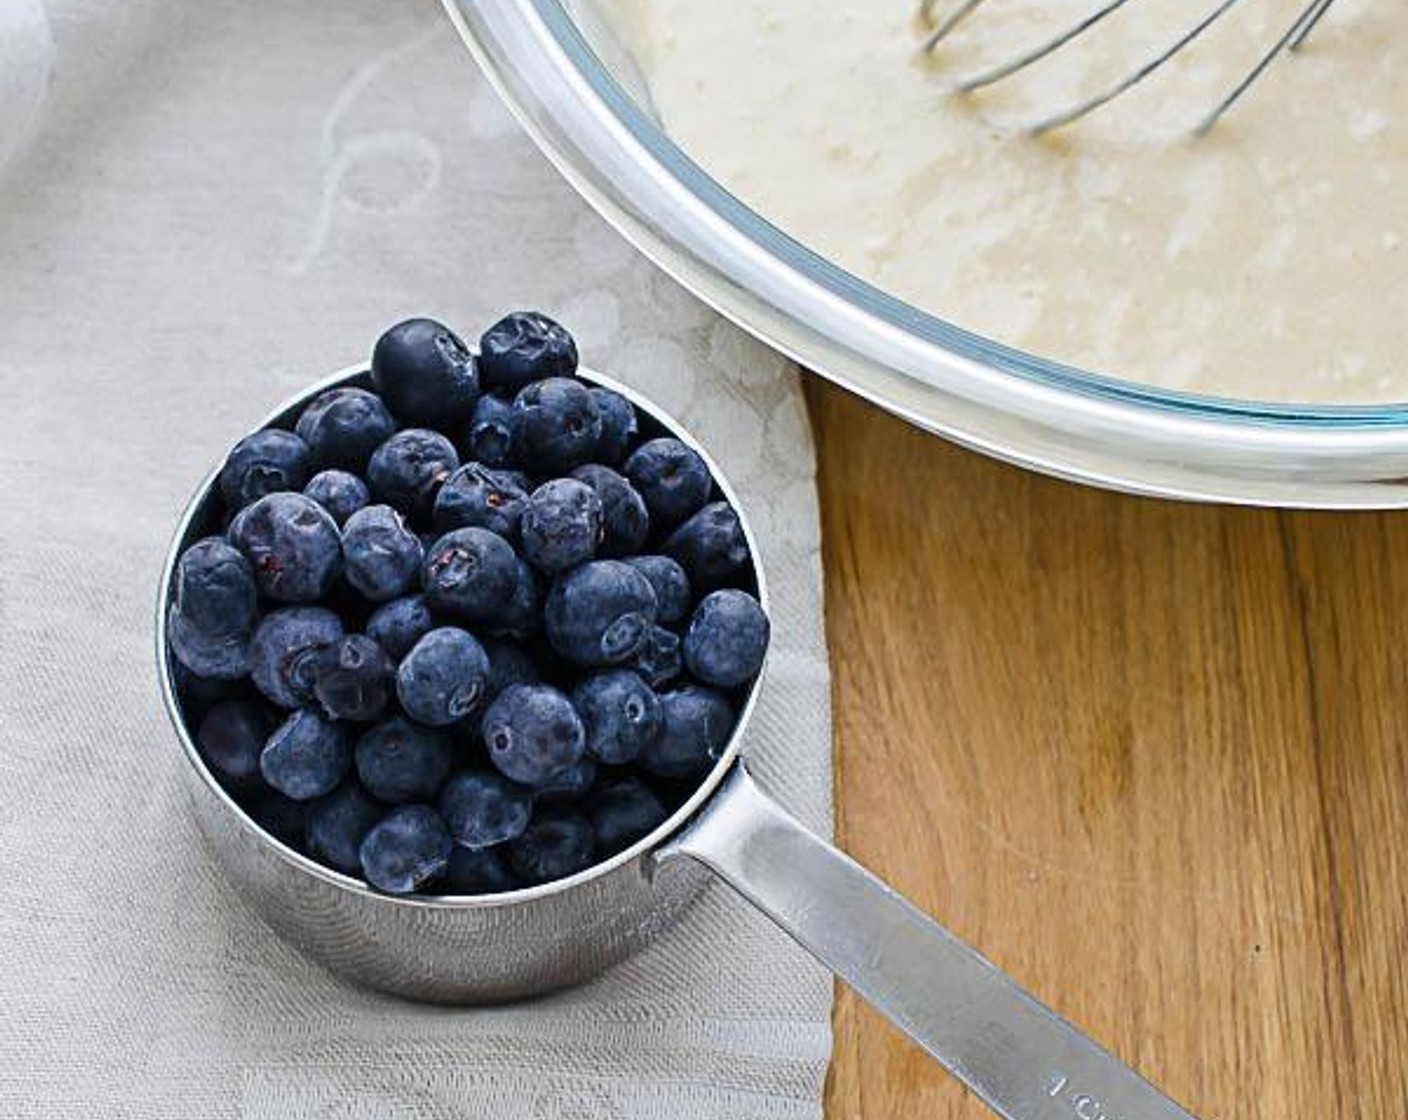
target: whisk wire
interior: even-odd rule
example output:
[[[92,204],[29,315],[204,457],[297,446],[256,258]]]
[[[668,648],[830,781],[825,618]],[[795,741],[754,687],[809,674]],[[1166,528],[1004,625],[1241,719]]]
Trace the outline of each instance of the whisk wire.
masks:
[[[956,87],[960,92],[969,93],[995,83],[1043,59],[1094,27],[1126,5],[1130,0],[1108,0],[1105,4],[1071,27],[1011,61],[960,82]]]
[[[1216,6],[1160,53],[1105,90],[1035,124],[1029,131],[1037,136],[1072,123],[1111,102],[1150,76],[1200,37],[1241,0],[1218,0]],[[1298,50],[1331,8],[1336,0],[1309,0],[1292,23],[1238,83],[1197,126],[1195,134],[1206,134],[1247,92],[1281,55]],[[1123,8],[1130,0],[1108,0],[1072,26],[1005,63],[958,82],[954,88],[961,93],[971,93],[998,82],[1029,67],[1061,49]],[[922,43],[921,50],[928,53],[981,6],[984,0],[960,0],[936,25]],[[920,14],[930,22],[940,0],[921,0]]]
[[[1126,77],[1102,92],[1059,113],[1040,121],[1030,129],[1031,133],[1038,136],[1074,122],[1110,102],[1141,82],[1202,35],[1202,34],[1241,0],[1222,0],[1216,7],[1166,49]]]
[[[1243,96],[1275,60],[1281,56],[1298,37],[1304,40],[1303,30],[1307,35],[1334,0],[1310,0],[1291,25],[1238,84],[1199,124],[1195,130],[1196,135],[1205,135]]]

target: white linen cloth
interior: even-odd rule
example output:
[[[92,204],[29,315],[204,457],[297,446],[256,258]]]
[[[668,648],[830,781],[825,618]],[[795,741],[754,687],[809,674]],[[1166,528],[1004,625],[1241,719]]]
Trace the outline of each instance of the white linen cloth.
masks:
[[[151,636],[157,573],[178,513],[204,471],[275,403],[323,374],[361,359],[382,327],[413,313],[440,317],[472,336],[507,308],[542,307],[575,330],[586,360],[640,388],[687,422],[720,457],[759,532],[775,595],[775,667],[751,735],[759,777],[814,828],[830,829],[829,719],[811,439],[794,371],[657,273],[575,198],[505,114],[431,0],[242,0],[0,0],[0,1114],[8,1118],[572,1118],[817,1117],[829,1048],[830,978],[722,886],[656,946],[594,983],[537,1003],[484,1011],[421,1007],[352,989],[277,943],[218,876],[185,809],[177,745],[158,704]]]

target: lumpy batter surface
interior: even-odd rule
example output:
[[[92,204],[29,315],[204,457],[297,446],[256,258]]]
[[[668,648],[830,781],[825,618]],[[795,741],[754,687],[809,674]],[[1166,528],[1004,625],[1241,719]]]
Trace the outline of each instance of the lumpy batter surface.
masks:
[[[1408,5],[1401,0],[1338,0],[1301,53],[1277,62],[1226,119],[1204,138],[1191,130],[1292,21],[1303,0],[1242,0],[1206,36],[1149,80],[1082,123],[1039,140],[1022,128],[1104,87],[1155,54],[1214,6],[1213,0],[1135,0],[1082,40],[1029,71],[979,94],[951,94],[953,82],[1011,57],[1098,6],[1063,0],[989,0],[929,61],[918,60],[917,4],[900,0],[606,0],[644,69],[666,129],[710,173],[775,224],[851,271],[921,308],[1013,346],[1091,370],[1182,390],[1261,400],[1353,403],[1408,400]]]

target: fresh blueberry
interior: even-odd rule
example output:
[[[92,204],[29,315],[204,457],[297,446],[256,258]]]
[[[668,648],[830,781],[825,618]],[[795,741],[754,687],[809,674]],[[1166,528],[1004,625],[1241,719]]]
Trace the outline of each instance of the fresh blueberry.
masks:
[[[599,847],[603,855],[623,850],[650,833],[667,819],[669,811],[657,796],[638,778],[623,776],[609,779],[595,786],[590,804],[586,807],[595,830]]]
[[[335,870],[350,875],[361,874],[359,847],[369,831],[387,811],[363,790],[355,778],[349,778],[333,792],[310,805],[306,825],[306,843],[309,855]]]
[[[621,463],[639,433],[638,420],[635,408],[625,397],[611,390],[599,387],[590,387],[589,392],[597,404],[602,420],[602,430],[594,458],[598,462],[613,466]]]
[[[420,540],[406,525],[401,515],[389,505],[372,505],[360,510],[347,520],[343,533],[344,573],[349,584],[370,602],[386,602],[411,590],[420,572],[424,556]]]
[[[540,468],[565,470],[589,461],[595,452],[601,433],[602,423],[598,405],[584,385],[569,378],[556,377],[530,383],[517,394],[514,404],[520,457],[523,462]]]
[[[322,468],[339,468],[345,471],[360,472],[364,470],[373,451],[396,431],[395,422],[380,398],[367,390],[355,387],[338,387],[322,393],[308,404],[299,418],[295,430],[308,446],[312,465]]]
[[[493,395],[485,395],[480,398],[464,431],[464,440],[468,458],[492,467],[506,467],[517,461],[517,422],[512,401]]]
[[[681,640],[676,633],[663,627],[653,626],[647,633],[640,648],[627,664],[653,688],[657,689],[681,675],[685,671]]]
[[[481,724],[482,736],[494,766],[509,779],[527,785],[540,785],[556,774],[574,765],[583,755],[585,748],[585,732],[582,721],[566,696],[551,686],[518,684],[507,687],[489,706]]]
[[[444,877],[444,890],[446,894],[473,895],[501,893],[518,889],[521,884],[499,855],[491,850],[476,851],[456,845],[451,855]]]
[[[250,672],[250,637],[246,633],[225,637],[210,637],[194,627],[181,613],[173,608],[167,617],[167,638],[175,660],[195,677],[208,681],[232,681],[244,676]]]
[[[374,451],[367,468],[367,479],[373,496],[380,502],[390,505],[409,518],[423,521],[428,518],[440,486],[459,465],[458,456],[451,442],[438,432],[413,427],[396,433]]]
[[[590,486],[600,501],[602,509],[602,539],[597,553],[603,557],[624,557],[639,552],[649,533],[650,525],[648,513],[641,497],[624,477],[609,467],[594,463],[581,466],[572,472],[572,477]]]
[[[737,578],[750,559],[750,551],[737,514],[726,502],[719,501],[707,505],[681,526],[665,541],[662,551],[677,561],[684,569],[696,594],[703,594],[725,585]]]
[[[514,587],[507,602],[503,603],[492,619],[483,624],[488,632],[500,637],[526,638],[541,630],[542,614],[542,591],[539,579],[533,568],[519,557],[516,562]]]
[[[237,510],[273,492],[301,490],[308,480],[311,471],[308,445],[294,433],[280,429],[266,429],[252,434],[239,441],[227,456],[218,478],[221,492],[229,509]]]
[[[210,638],[226,638],[247,635],[255,624],[257,597],[254,573],[249,563],[237,549],[218,537],[208,537],[194,543],[182,554],[176,569],[173,603],[173,610],[183,618],[188,627]]]
[[[424,595],[408,595],[388,602],[374,610],[366,625],[366,632],[393,660],[398,661],[427,633],[436,625]]]
[[[463,464],[447,479],[437,495],[433,510],[434,526],[442,532],[474,526],[490,530],[509,540],[516,538],[520,520],[529,497],[520,476],[513,472],[493,469],[477,462]]]
[[[523,509],[520,531],[524,558],[540,570],[547,572],[563,571],[592,558],[603,537],[602,504],[596,493],[587,483],[571,478],[558,478],[545,483],[534,491]]]
[[[395,717],[371,728],[358,739],[355,749],[355,767],[362,784],[371,795],[389,805],[432,800],[451,770],[453,751],[451,741],[443,732],[420,726],[400,717]]]
[[[255,685],[270,701],[283,708],[296,708],[312,698],[321,651],[343,638],[343,626],[337,614],[323,607],[292,607],[274,611],[264,617],[256,630],[250,645],[250,674]]]
[[[575,801],[581,798],[593,787],[599,769],[595,760],[584,755],[577,763],[548,777],[544,782],[531,787],[536,803],[547,803],[565,801]]]
[[[215,704],[231,699],[245,698],[246,694],[243,681],[238,678],[248,675],[248,659],[247,642],[241,645],[243,664],[239,677],[224,679],[199,676],[174,656],[170,666],[174,686],[183,710],[189,722],[197,721]],[[168,618],[168,632],[173,628]]]
[[[354,634],[346,636],[337,643],[321,650],[316,663],[314,693],[323,710],[330,719],[369,721],[381,718],[389,700],[396,666],[377,643],[369,637]]]
[[[488,679],[489,667],[488,657],[479,642],[466,631],[452,627],[442,627],[433,630],[420,639],[397,667],[397,694],[403,708],[410,717],[429,726],[446,726],[469,716],[483,700]]]
[[[562,326],[540,312],[520,311],[509,314],[490,327],[480,339],[479,367],[486,387],[516,392],[530,382],[552,377],[570,377],[576,370],[579,356],[573,338]]]
[[[732,688],[743,684],[755,676],[761,667],[769,643],[770,627],[768,618],[754,597],[738,589],[722,589],[706,596],[697,607],[684,636],[683,649],[685,663],[692,675],[704,683],[723,688]]]
[[[424,805],[407,805],[392,811],[369,830],[359,848],[359,861],[367,882],[378,890],[394,894],[409,894],[439,878],[446,870],[454,846],[445,824],[434,810]]]
[[[509,544],[501,537],[487,529],[468,527],[446,533],[427,551],[422,571],[424,593],[432,608],[472,623],[489,623],[496,619],[512,599],[519,582],[518,558]]]
[[[417,318],[394,325],[380,337],[374,347],[371,366],[373,384],[394,413],[412,424],[446,426],[468,418],[479,396],[479,379],[474,358],[462,340],[447,327],[431,319]]]
[[[348,518],[370,502],[370,491],[361,478],[344,470],[336,469],[326,469],[313,476],[305,487],[303,493],[327,510],[339,526],[344,525]]]
[[[230,526],[229,538],[251,564],[259,591],[271,600],[289,603],[313,602],[328,595],[342,569],[341,537],[336,523],[328,512],[303,494],[280,492],[264,496],[240,512]]]
[[[572,701],[586,728],[586,749],[600,761],[612,765],[631,763],[643,748],[658,735],[661,727],[660,703],[651,687],[636,673],[625,670],[611,670],[587,677],[578,684],[572,695]]]
[[[258,702],[247,700],[226,700],[212,706],[200,723],[196,732],[196,741],[203,759],[228,788],[237,792],[248,791],[258,786],[260,778],[259,757],[275,723],[266,708]]]
[[[269,786],[296,800],[307,801],[330,793],[343,779],[351,766],[352,758],[349,735],[345,728],[309,710],[292,713],[270,736],[260,756],[260,772]]]
[[[594,862],[596,845],[594,832],[589,820],[581,813],[563,806],[549,806],[536,813],[524,834],[506,846],[509,865],[525,881],[536,884],[564,878],[586,869]]]
[[[489,848],[513,839],[522,834],[528,824],[532,811],[532,795],[525,789],[510,782],[498,774],[486,771],[462,771],[451,776],[441,791],[438,804],[439,811],[457,845],[476,850]]]
[[[701,509],[708,500],[712,485],[712,478],[708,467],[701,456],[678,439],[663,437],[646,441],[630,455],[622,469],[642,498],[656,529],[665,529],[679,524]]]
[[[290,847],[300,847],[304,840],[306,822],[309,806],[307,802],[298,801],[267,787],[263,787],[242,804],[255,822],[267,833]]]
[[[727,698],[712,689],[696,685],[686,685],[660,695],[662,722],[660,735],[640,752],[636,763],[644,770],[663,777],[678,778],[694,777],[705,771],[722,755],[728,744],[735,724],[735,718]]]
[[[482,643],[489,661],[489,670],[485,693],[486,700],[491,702],[498,694],[511,685],[540,683],[541,675],[536,658],[526,649],[510,639],[488,639]]]
[[[637,570],[618,560],[588,562],[561,575],[555,582],[545,602],[544,615],[548,641],[560,655],[583,666],[607,666],[627,661],[639,650],[656,617],[656,598],[648,580]]]
[[[684,620],[688,614],[693,601],[693,597],[688,578],[683,568],[673,559],[660,555],[643,555],[624,558],[625,562],[640,571],[651,584],[657,599],[657,619],[663,625],[672,626]]]

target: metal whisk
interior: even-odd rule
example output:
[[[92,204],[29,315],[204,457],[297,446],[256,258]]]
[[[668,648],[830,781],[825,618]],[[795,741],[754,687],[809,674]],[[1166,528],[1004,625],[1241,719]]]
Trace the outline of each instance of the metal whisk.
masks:
[[[1037,136],[1077,121],[1134,87],[1195,41],[1240,1],[1220,0],[1217,5],[1166,48],[1118,82],[1094,96],[1038,122],[1030,130]],[[1336,0],[1309,0],[1291,24],[1238,83],[1195,128],[1200,136],[1212,128],[1244,95],[1273,62],[1285,53],[1299,50]],[[1104,4],[1078,22],[1012,60],[961,81],[955,87],[962,93],[972,92],[1016,74],[1061,49],[1121,9],[1130,0],[1105,0]],[[984,0],[959,0],[944,16],[934,19],[941,0],[921,0],[921,17],[933,26],[920,48],[928,55],[983,4]]]

